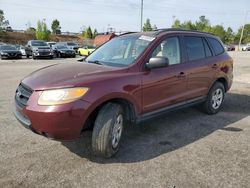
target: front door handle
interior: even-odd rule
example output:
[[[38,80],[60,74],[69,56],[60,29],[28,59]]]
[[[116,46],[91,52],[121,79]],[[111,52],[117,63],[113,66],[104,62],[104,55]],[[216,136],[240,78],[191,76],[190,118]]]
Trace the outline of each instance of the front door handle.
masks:
[[[187,75],[183,72],[181,72],[176,76],[179,77],[185,77]]]

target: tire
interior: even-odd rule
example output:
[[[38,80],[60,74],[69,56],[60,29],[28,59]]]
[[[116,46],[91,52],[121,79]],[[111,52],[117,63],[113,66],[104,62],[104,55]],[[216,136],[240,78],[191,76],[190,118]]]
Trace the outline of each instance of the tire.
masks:
[[[61,53],[58,53],[57,56],[59,58],[61,58]]]
[[[218,113],[221,109],[223,101],[224,101],[225,93],[225,89],[224,85],[220,82],[215,82],[213,86],[211,88],[208,94],[206,101],[203,103],[202,110],[206,113],[210,115]]]
[[[26,55],[26,58],[29,58],[30,56],[31,55]]]
[[[108,103],[102,107],[97,116],[94,126],[92,136],[92,148],[95,155],[102,157],[109,158],[116,154],[119,148],[120,141],[122,136],[122,132],[124,127],[124,124],[125,120],[122,106],[118,104],[114,103]]]
[[[33,60],[37,59],[33,54],[32,56]]]

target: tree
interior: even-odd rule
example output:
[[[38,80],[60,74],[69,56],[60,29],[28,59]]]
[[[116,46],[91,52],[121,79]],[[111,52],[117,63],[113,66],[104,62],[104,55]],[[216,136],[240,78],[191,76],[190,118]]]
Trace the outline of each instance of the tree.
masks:
[[[172,28],[179,28],[191,30],[195,30],[212,33],[213,34],[219,36],[224,43],[232,43],[234,39],[235,39],[234,34],[231,28],[228,28],[226,31],[225,29],[222,25],[218,25],[212,26],[208,18],[207,20],[205,16],[200,16],[198,20],[199,21],[194,22],[194,23],[191,21],[186,21],[182,23],[177,19],[175,20],[172,26]],[[250,28],[249,26],[249,30],[250,32]],[[249,39],[250,41],[250,38]]]
[[[35,35],[36,33],[36,29],[32,27],[30,27],[26,29],[25,33],[31,34]]]
[[[244,30],[242,40],[242,44],[250,43],[250,24],[246,24],[244,28]],[[235,37],[235,43],[238,43],[239,42],[242,30],[242,28],[241,26],[238,30],[238,31]]]
[[[218,25],[211,27],[212,28],[208,31],[211,33],[212,33],[217,36],[220,37],[221,40],[225,43],[226,43],[226,32],[223,26],[221,25]]]
[[[0,36],[4,35],[4,29],[9,25],[9,21],[5,19],[3,10],[0,9]]]
[[[210,26],[210,21],[208,19],[207,20],[205,16],[200,16],[198,21],[195,22],[195,24],[196,30],[203,31],[208,31],[209,30],[211,25]]]
[[[93,33],[93,38],[94,38],[98,35],[98,31],[95,29]]]
[[[235,36],[235,35],[231,27],[228,27],[226,31],[225,42],[227,44],[232,44],[234,42]]]
[[[176,19],[172,25],[172,28],[181,28],[181,24],[180,20]]]
[[[84,33],[84,37],[90,39],[94,38],[93,37],[93,35],[91,27],[89,26]]]
[[[156,25],[154,25],[153,28],[153,30],[157,30],[158,29]]]
[[[36,34],[36,38],[39,40],[47,40],[45,41],[49,40],[51,32],[47,29],[47,26],[44,20],[42,21],[38,20],[37,25]]]
[[[51,25],[52,33],[55,34],[62,32],[60,31],[61,27],[60,26],[60,22],[56,19],[54,20],[53,20]]]
[[[143,29],[144,32],[151,31],[153,30],[150,22],[150,18],[149,20],[148,18],[144,24]]]

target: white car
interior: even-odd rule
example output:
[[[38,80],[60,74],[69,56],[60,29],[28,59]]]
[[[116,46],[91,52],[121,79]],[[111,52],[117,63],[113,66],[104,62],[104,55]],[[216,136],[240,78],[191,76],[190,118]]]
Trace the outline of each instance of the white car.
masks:
[[[21,52],[22,56],[26,56],[26,54],[25,47],[21,45],[15,45],[17,49]]]
[[[248,44],[242,47],[242,51],[250,51],[250,44],[248,42]]]

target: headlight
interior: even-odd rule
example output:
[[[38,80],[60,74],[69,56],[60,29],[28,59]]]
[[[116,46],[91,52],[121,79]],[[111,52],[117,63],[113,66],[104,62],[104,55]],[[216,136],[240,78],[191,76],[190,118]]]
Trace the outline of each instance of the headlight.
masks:
[[[82,88],[78,87],[80,88],[74,88],[60,89],[43,91],[40,97],[39,96],[38,104],[41,105],[58,105],[72,102],[80,98],[85,95],[88,90],[88,88]]]
[[[2,52],[1,51],[1,55],[8,55],[8,53]]]

